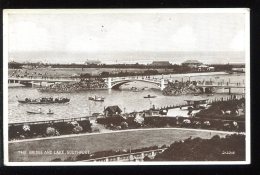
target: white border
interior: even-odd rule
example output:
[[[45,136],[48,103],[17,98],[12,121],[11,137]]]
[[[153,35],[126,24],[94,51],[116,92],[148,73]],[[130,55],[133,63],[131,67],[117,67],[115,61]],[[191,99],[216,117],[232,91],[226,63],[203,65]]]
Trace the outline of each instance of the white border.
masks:
[[[228,165],[234,165],[251,164],[251,131],[250,124],[251,126],[250,97],[250,8],[215,8],[177,9],[157,9],[5,9],[3,12],[3,101],[3,114],[4,142],[4,165],[9,166],[65,166],[75,166],[86,165],[91,166],[96,165],[100,166],[107,165],[117,165],[121,166],[128,165]],[[245,39],[246,46],[245,50],[246,70],[245,80],[246,86],[246,149],[246,161],[185,161],[145,162],[9,162],[8,159],[8,82],[8,30],[8,14],[63,14],[86,13],[90,14],[101,13],[137,13],[142,13],[207,13],[245,13],[245,29],[246,41]]]

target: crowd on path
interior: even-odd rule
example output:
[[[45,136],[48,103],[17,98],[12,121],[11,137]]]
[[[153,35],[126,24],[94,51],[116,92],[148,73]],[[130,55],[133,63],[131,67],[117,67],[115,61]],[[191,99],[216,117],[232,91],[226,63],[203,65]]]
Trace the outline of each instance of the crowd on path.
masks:
[[[106,89],[107,87],[107,86],[104,79],[100,78],[95,78],[91,79],[81,79],[79,82],[63,83],[52,84],[52,85],[45,87],[39,89],[42,91],[61,92],[74,92],[87,90],[92,89]]]

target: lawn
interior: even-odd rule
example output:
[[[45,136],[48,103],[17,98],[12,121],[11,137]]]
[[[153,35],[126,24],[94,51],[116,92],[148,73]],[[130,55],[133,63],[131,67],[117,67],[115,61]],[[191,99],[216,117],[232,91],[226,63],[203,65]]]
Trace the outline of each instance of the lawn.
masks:
[[[89,135],[83,135],[74,137],[70,137],[53,139],[36,140],[32,141],[17,142],[9,143],[9,161],[14,162],[12,161],[18,162],[23,161],[27,162],[31,161],[35,162],[40,161],[50,161],[56,158],[60,158],[63,160],[69,157],[74,157],[77,155],[69,154],[54,154],[54,152],[60,151],[64,150],[64,152],[71,151],[87,151],[94,152],[106,150],[131,149],[136,149],[156,145],[161,146],[165,144],[169,145],[175,141],[176,141],[188,138],[191,136],[193,137],[210,138],[214,135],[219,134],[217,135],[223,136],[227,134],[221,133],[210,132],[190,130],[170,129],[166,129],[156,130],[157,129],[145,130],[129,131],[109,133]],[[38,154],[29,154],[29,151],[38,151]],[[52,154],[44,154],[44,151],[52,151]],[[20,151],[24,151],[22,155]]]

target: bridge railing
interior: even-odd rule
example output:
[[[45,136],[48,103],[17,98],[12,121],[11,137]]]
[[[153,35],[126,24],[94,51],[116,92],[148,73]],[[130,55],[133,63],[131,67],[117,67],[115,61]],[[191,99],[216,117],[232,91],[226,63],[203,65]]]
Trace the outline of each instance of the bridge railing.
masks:
[[[205,86],[209,85],[210,87],[210,85],[215,86],[231,86],[244,87],[245,85],[244,83],[238,82],[222,82],[224,81],[220,82],[212,82],[206,81],[204,82],[196,82],[198,83],[197,85],[201,86]]]
[[[161,80],[161,78],[153,78],[149,77],[151,78],[145,77],[143,77],[139,76],[141,77],[132,76],[130,77],[114,77],[112,78],[111,76],[111,81],[116,81],[131,80],[144,80],[149,81],[153,82],[151,81],[156,82],[160,82]],[[168,82],[168,80],[164,80],[167,82]],[[107,82],[107,79],[106,80]]]

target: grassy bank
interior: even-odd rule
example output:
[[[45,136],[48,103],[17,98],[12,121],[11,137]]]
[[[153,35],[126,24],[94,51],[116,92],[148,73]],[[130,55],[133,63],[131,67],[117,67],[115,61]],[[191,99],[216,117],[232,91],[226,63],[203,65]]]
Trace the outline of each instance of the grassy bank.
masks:
[[[227,132],[223,133],[211,131],[194,130],[178,129],[168,128],[170,129],[160,129],[138,130],[134,130],[118,132],[107,133],[99,134],[85,135],[51,139],[36,140],[17,142],[9,142],[9,161],[18,161],[16,162],[25,161],[50,161],[56,158],[61,158],[62,160],[75,157],[78,155],[71,152],[68,154],[55,154],[55,151],[60,151],[64,150],[64,152],[71,151],[87,151],[94,152],[108,150],[131,149],[136,149],[156,145],[161,146],[165,144],[168,145],[175,141],[183,140],[191,136],[193,137],[210,138],[214,135],[226,136]],[[29,154],[29,151],[38,151],[38,154]],[[53,151],[49,154],[44,154],[45,151]],[[22,153],[18,151],[25,151]]]

